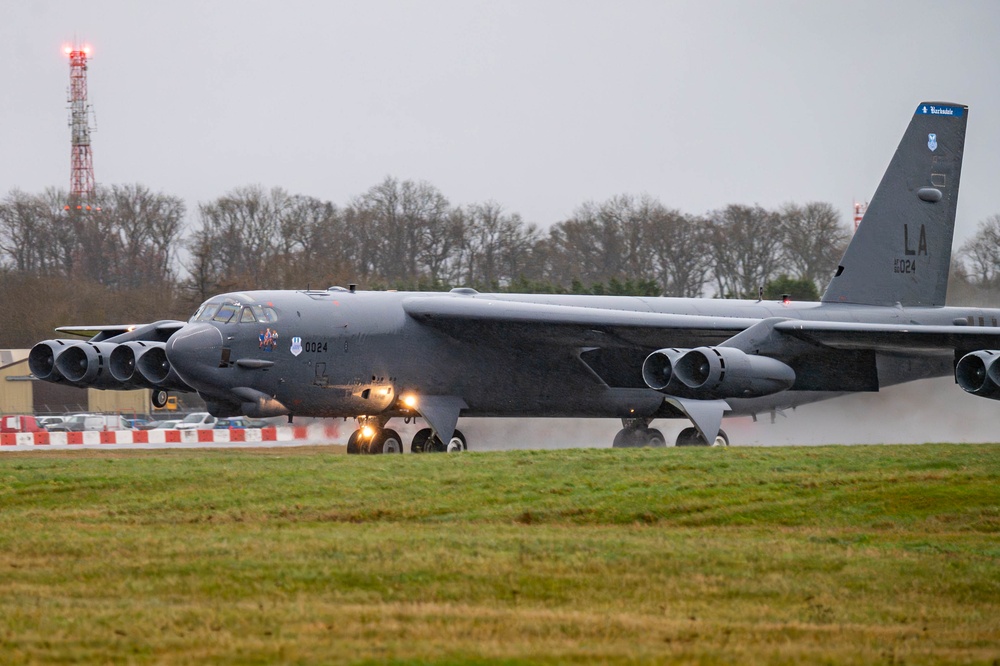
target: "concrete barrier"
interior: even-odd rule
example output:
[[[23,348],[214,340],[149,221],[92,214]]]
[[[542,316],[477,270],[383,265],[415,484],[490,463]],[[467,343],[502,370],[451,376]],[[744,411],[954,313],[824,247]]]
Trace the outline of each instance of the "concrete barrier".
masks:
[[[307,426],[286,426],[240,429],[117,431],[10,433],[0,434],[0,446],[60,446],[83,445],[166,445],[177,443],[192,445],[203,444],[267,444],[273,442],[288,442],[341,443],[340,429],[336,423],[320,423]]]

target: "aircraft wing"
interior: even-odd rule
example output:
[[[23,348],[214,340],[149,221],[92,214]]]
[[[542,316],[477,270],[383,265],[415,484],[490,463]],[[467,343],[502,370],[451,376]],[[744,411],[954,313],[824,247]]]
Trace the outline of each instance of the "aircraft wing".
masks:
[[[687,314],[674,314],[534,303],[493,299],[441,296],[417,296],[404,300],[404,310],[415,319],[455,337],[483,339],[502,338],[510,343],[515,338],[540,341],[591,344],[599,340],[617,339],[621,343],[642,346],[682,346],[675,338],[684,338],[686,344],[714,344],[733,336],[758,323],[756,319]],[[816,345],[836,349],[873,351],[891,353],[934,353],[1000,348],[1000,327],[944,325],[884,324],[820,321],[790,319],[773,323],[774,332]]]
[[[875,324],[820,321],[788,320],[774,324],[774,331],[815,344],[837,349],[854,350],[868,350],[891,353],[938,353],[949,350],[964,351],[1000,348],[1000,328],[982,326]]]
[[[419,322],[436,328],[453,337],[480,341],[496,339],[507,342],[546,343],[554,342],[586,345],[600,342],[643,347],[686,346],[717,343],[750,327],[759,320],[746,318],[662,313],[573,306],[478,298],[443,296],[415,296],[405,300],[403,306],[406,313]]]
[[[164,320],[149,324],[109,325],[87,326],[62,326],[55,329],[59,333],[87,338],[95,342],[134,332],[138,329],[147,335],[152,334],[165,340],[169,336],[183,326],[186,322],[170,320]]]

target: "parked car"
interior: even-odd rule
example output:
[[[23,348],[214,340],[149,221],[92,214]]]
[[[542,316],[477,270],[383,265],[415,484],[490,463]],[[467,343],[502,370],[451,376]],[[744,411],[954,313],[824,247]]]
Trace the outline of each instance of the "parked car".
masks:
[[[155,420],[147,423],[144,429],[149,430],[157,430],[176,429],[176,426],[180,423],[180,419],[169,419],[165,420]]]
[[[215,429],[234,429],[257,428],[262,428],[268,426],[267,422],[250,419],[242,416],[234,416],[236,417],[222,418],[217,420],[214,426]]]
[[[179,422],[176,427],[179,430],[200,430],[213,428],[218,419],[206,412],[196,412],[187,415],[184,419]]]
[[[83,430],[84,419],[91,414],[80,413],[82,414],[75,414],[64,417],[63,421],[49,426],[47,429],[51,432],[60,432],[79,431]]]
[[[149,422],[149,420],[145,418],[133,418],[131,419],[126,419],[126,422],[131,429],[139,429],[137,430],[146,429],[144,428]]]
[[[65,422],[66,418],[65,416],[43,416],[41,417],[36,417],[36,420],[40,426],[47,430],[51,430]]]
[[[35,417],[30,415],[11,415],[0,418],[0,433],[44,432],[44,428],[40,426]]]
[[[49,428],[50,432],[64,431],[69,432],[96,431],[129,430],[131,429],[125,419],[120,415],[88,414],[78,414],[72,416],[61,424]]]

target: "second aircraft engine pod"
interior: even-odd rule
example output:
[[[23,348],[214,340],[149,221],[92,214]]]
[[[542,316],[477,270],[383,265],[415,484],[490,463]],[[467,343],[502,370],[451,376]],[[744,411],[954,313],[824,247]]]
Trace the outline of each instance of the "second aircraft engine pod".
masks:
[[[963,390],[974,395],[991,399],[1000,399],[1000,363],[995,362],[1000,358],[1000,351],[994,350],[981,350],[964,355],[957,364],[955,370],[956,381]]]
[[[116,346],[112,343],[79,342],[69,346],[56,358],[56,368],[69,382],[83,386],[103,389],[114,388],[119,389],[125,387],[110,373],[108,365],[110,355]]]
[[[643,364],[643,377],[649,387],[672,395],[699,399],[744,398],[765,396],[789,389],[795,382],[795,371],[783,362],[769,357],[748,354],[738,349],[726,347],[701,347],[691,350],[665,349],[652,353]],[[665,361],[669,361],[669,368],[665,367]],[[666,383],[655,381],[665,379]]]
[[[163,343],[147,343],[148,349],[139,356],[134,347],[132,352],[136,353],[135,366],[139,373],[151,387],[166,389],[190,390],[173,369],[167,358]]]
[[[109,364],[112,375],[121,382],[148,388],[157,388],[160,386],[146,378],[138,369],[138,363],[147,353],[156,348],[163,349],[163,343],[147,341],[131,341],[117,345],[111,354]]]

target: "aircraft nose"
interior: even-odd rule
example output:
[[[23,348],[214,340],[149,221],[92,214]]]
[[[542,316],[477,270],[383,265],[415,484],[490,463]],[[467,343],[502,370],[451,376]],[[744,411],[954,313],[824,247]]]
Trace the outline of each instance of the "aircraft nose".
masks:
[[[187,384],[195,388],[211,381],[213,372],[219,368],[223,343],[222,335],[218,328],[206,323],[192,323],[186,325],[171,336],[165,345],[166,356],[170,365]]]

